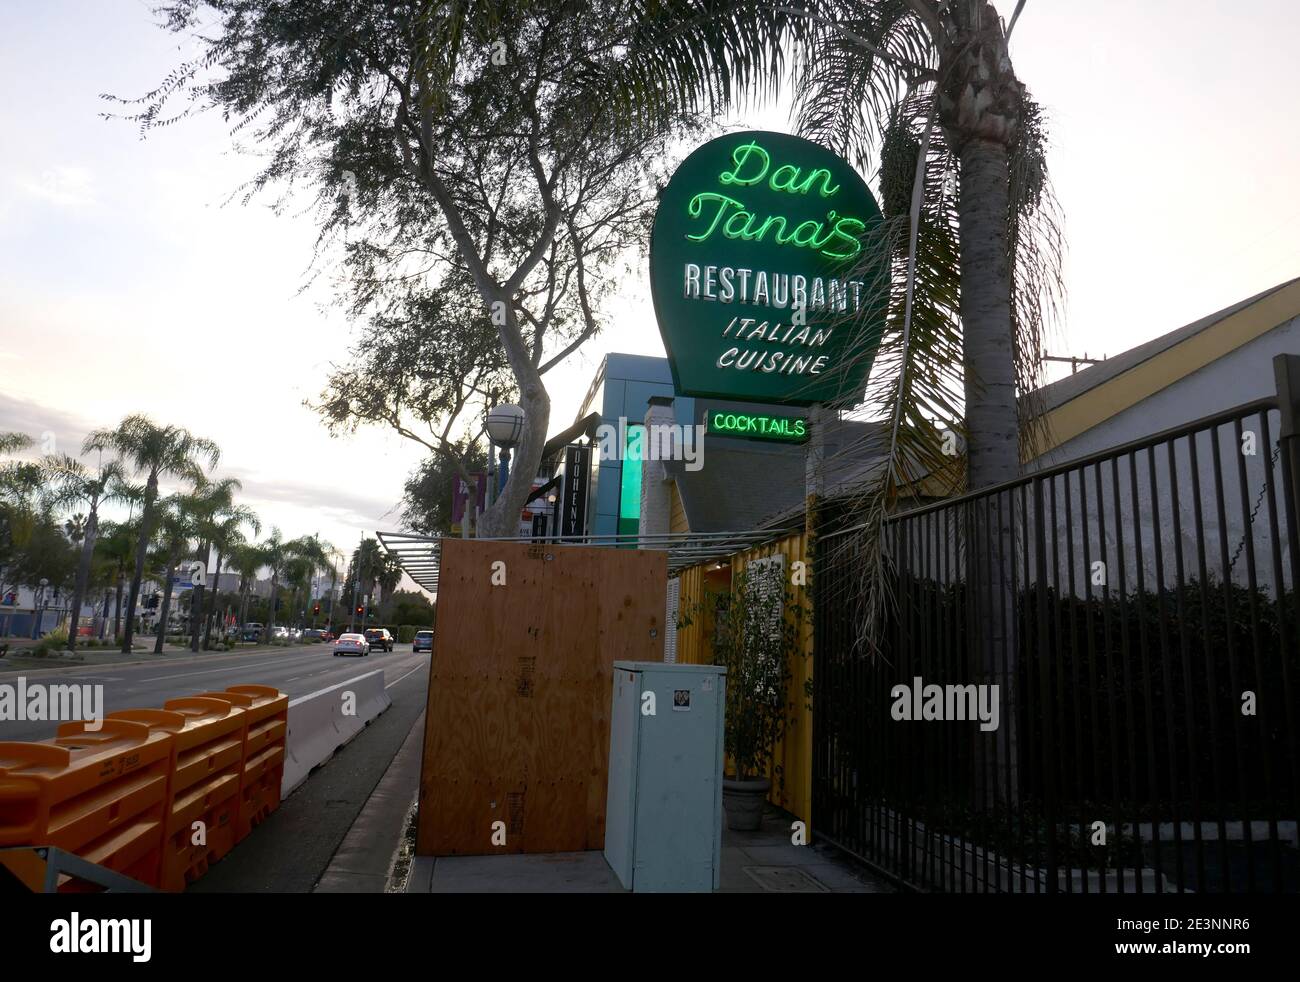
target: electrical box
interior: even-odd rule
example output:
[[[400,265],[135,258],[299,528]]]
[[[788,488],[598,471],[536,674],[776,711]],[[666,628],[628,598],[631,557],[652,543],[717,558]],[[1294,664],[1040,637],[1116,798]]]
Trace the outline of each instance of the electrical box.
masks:
[[[637,892],[710,892],[720,886],[724,694],[725,668],[717,666],[615,661],[614,674],[604,856],[624,887]]]

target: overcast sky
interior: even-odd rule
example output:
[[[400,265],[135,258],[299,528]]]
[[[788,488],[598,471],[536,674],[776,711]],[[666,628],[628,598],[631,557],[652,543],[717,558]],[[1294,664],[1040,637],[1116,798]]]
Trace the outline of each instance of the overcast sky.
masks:
[[[220,473],[242,479],[245,501],[289,537],[316,532],[349,551],[363,532],[395,527],[403,478],[422,456],[418,447],[376,428],[333,440],[302,401],[317,394],[330,364],[345,353],[352,329],[317,290],[300,293],[315,231],[306,217],[275,217],[264,204],[222,206],[254,164],[235,154],[217,116],[186,121],[141,141],[131,125],[101,120],[100,92],[137,95],[155,86],[186,54],[179,39],[156,28],[146,0],[3,0],[0,13],[0,429],[56,434],[62,449],[75,450],[85,432],[138,411],[216,440],[224,451]],[[1300,274],[1300,127],[1296,126],[1294,46],[1300,19],[1288,0],[1145,0],[1029,0],[1011,43],[1017,72],[1050,114],[1052,174],[1067,219],[1069,308],[1054,354],[1114,354]],[[605,351],[662,354],[643,274],[629,279],[608,330],[552,378],[552,432],[568,425]],[[782,129],[782,115],[769,110],[743,122]]]

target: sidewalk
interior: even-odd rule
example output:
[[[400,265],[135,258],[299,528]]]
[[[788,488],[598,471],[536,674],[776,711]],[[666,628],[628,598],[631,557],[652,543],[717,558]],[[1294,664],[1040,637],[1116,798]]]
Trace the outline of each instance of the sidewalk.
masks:
[[[791,816],[769,805],[760,829],[751,833],[723,829],[720,893],[892,893],[894,888],[828,845],[791,845]],[[403,842],[406,820],[417,795],[423,726],[421,715],[351,828],[316,888],[320,892],[382,892],[402,889],[401,879],[410,845]],[[626,893],[599,850],[576,853],[512,854],[489,856],[413,857],[403,890],[408,893]]]

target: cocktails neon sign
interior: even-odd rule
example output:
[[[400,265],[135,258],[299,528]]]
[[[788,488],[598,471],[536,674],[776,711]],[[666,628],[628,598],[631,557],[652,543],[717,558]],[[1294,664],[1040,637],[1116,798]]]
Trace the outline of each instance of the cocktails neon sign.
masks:
[[[706,432],[725,436],[729,436],[799,442],[807,439],[809,430],[807,421],[803,418],[713,410],[707,413]]]

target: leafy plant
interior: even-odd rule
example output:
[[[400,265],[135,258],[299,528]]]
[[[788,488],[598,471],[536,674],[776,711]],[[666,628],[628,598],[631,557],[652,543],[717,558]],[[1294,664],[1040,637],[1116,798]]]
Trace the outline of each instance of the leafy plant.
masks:
[[[715,661],[727,669],[724,735],[725,749],[736,779],[762,778],[770,772],[779,779],[780,767],[772,769],[775,744],[785,734],[792,704],[789,700],[792,659],[805,655],[801,643],[802,603],[785,581],[782,568],[750,564],[733,581],[731,592],[717,596],[713,642]]]

